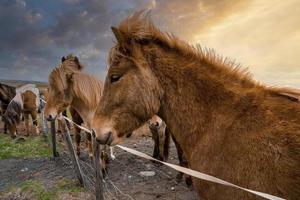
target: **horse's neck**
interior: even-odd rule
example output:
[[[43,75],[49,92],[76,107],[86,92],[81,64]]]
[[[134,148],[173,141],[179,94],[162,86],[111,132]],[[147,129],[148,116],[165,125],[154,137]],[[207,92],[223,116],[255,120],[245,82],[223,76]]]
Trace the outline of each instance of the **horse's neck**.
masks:
[[[213,117],[219,113],[226,115],[226,106],[228,109],[232,105],[232,101],[238,97],[236,93],[231,90],[231,85],[227,86],[226,80],[221,80],[213,77],[222,77],[222,75],[212,74],[210,73],[215,72],[211,67],[199,62],[191,62],[191,60],[173,56],[173,58],[169,58],[168,57],[161,59],[155,65],[151,67],[157,77],[164,92],[164,95],[161,101],[161,107],[158,115],[163,119],[170,128],[188,158],[192,153],[199,140],[207,134],[209,134],[213,121]],[[174,62],[170,64],[169,60],[174,59]]]
[[[172,132],[182,148],[188,158],[197,142],[201,136],[198,131],[200,130],[204,132],[206,119],[209,115],[205,109],[205,104],[201,104],[193,94],[193,92],[189,93],[188,91],[182,91],[183,85],[177,85],[178,88],[175,89],[171,82],[164,86],[164,96],[161,102],[161,106],[160,110],[158,114],[165,122]],[[194,120],[197,119],[197,122]]]
[[[79,114],[88,128],[90,128],[92,120],[96,111],[97,106],[100,100],[100,98],[97,93],[92,87],[88,87],[90,95],[88,100],[82,97],[84,96],[80,95],[76,95],[87,91],[82,91],[72,92],[73,94],[73,98],[71,104],[71,105]]]
[[[78,113],[82,119],[85,125],[88,129],[91,129],[92,121],[94,117],[95,111],[91,110],[90,110],[86,107],[82,106],[80,102],[80,105],[76,104],[78,103],[73,102],[71,105]]]

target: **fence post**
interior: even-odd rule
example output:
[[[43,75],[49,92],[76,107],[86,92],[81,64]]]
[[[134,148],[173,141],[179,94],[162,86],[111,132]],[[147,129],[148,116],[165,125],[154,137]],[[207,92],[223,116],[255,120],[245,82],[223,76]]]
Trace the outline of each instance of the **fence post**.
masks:
[[[84,187],[84,183],[82,173],[78,159],[78,158],[75,153],[74,150],[71,137],[70,136],[68,127],[66,122],[65,119],[61,118],[57,119],[60,121],[61,125],[61,127],[64,139],[66,141],[70,155],[72,161],[74,166],[75,172],[79,181],[82,187],[83,185]]]
[[[43,135],[46,139],[48,132],[48,124],[46,119],[45,118],[44,111],[44,107],[41,111],[41,117],[42,119],[41,120],[43,132]]]
[[[95,182],[95,190],[96,200],[104,200],[103,185],[103,177],[101,165],[100,161],[100,157],[101,147],[95,139],[95,138],[92,139],[93,143],[93,147],[94,159],[95,177],[96,181]]]
[[[55,124],[55,120],[52,120],[51,123],[51,130],[52,142],[52,146],[53,156],[54,158],[59,156],[59,155],[56,149],[56,135]]]

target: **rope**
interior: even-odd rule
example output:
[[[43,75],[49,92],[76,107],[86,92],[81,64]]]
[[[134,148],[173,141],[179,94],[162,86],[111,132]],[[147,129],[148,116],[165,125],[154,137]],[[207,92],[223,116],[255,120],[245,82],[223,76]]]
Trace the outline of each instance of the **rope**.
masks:
[[[146,154],[130,148],[119,145],[115,145],[118,147],[130,153],[140,157],[158,162],[178,171],[197,178],[199,179],[224,185],[240,189],[256,195],[259,196],[263,197],[270,200],[283,200],[285,199],[276,196],[261,192],[245,188],[242,187],[223,180],[216,177],[187,168],[173,164],[161,161],[154,158]],[[91,134],[92,132],[84,127],[81,126],[77,124],[70,119],[64,116],[63,117],[63,118],[72,123],[81,129]],[[44,100],[43,100],[43,101],[47,102]]]
[[[125,151],[126,151],[137,156],[150,160],[152,160],[163,164],[178,171],[197,178],[208,181],[224,185],[237,188],[243,190],[271,200],[283,200],[285,199],[275,196],[269,194],[256,191],[241,187],[223,180],[210,175],[205,174],[188,168],[183,167],[173,164],[161,161],[154,158],[148,155],[133,149],[119,145],[115,145],[117,146]]]

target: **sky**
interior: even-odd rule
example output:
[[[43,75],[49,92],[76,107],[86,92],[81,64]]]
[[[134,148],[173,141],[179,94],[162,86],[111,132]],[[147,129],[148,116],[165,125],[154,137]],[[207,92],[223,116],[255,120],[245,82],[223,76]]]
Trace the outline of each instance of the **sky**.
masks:
[[[107,70],[107,55],[109,50],[114,44],[114,39],[110,27],[117,24],[123,19],[134,12],[144,9],[151,9],[151,15],[154,22],[163,31],[170,32],[191,44],[200,44],[204,47],[212,48],[220,55],[231,58],[249,70],[254,76],[258,80],[269,85],[300,87],[300,0],[184,0],[63,0],[0,0],[0,79],[47,81],[48,75],[53,68],[59,64],[62,56],[72,53],[78,56],[80,61],[86,66],[86,72],[94,75],[104,80]]]

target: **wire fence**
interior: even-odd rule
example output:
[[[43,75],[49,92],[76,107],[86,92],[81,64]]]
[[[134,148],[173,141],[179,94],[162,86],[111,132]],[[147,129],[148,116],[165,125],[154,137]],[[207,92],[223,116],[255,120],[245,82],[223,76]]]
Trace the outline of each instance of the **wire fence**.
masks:
[[[61,159],[66,165],[72,163],[74,164],[73,167],[74,168],[78,167],[82,178],[83,179],[78,181],[81,182],[82,180],[82,185],[85,189],[91,193],[97,198],[97,194],[96,190],[99,185],[97,185],[97,176],[95,176],[97,170],[100,169],[95,168],[95,164],[89,159],[86,152],[81,153],[85,155],[78,159],[73,147],[73,149],[68,148],[68,151],[66,150],[68,145],[68,141],[66,136],[63,137],[64,143],[64,149],[61,153]],[[109,200],[133,200],[134,198],[128,194],[122,191],[111,179],[107,172],[105,178],[101,177],[101,186],[103,190],[102,199]],[[70,130],[66,130],[67,126],[62,129],[62,134],[69,135]],[[77,126],[82,127],[67,118],[69,122],[73,122],[73,126]],[[75,155],[77,158],[76,160],[72,159],[72,155]],[[51,126],[56,126],[53,122]],[[85,140],[85,137],[82,137],[82,140]],[[52,132],[51,134],[56,134],[56,130],[55,133]],[[53,127],[50,130],[55,130]],[[75,165],[77,162],[78,166]],[[74,145],[71,143],[72,147]]]
[[[71,158],[76,168],[78,168],[81,174],[79,180],[87,190],[91,191],[95,194],[96,200],[111,199],[128,199],[132,200],[134,198],[129,195],[123,192],[112,182],[108,175],[103,179],[100,167],[101,166],[99,157],[99,153],[97,148],[101,149],[99,144],[93,141],[94,145],[94,160],[95,158],[94,166],[86,162],[81,160],[77,157],[70,139],[69,131],[66,125],[66,120],[72,123],[77,126],[81,129],[91,134],[91,131],[75,123],[71,120],[66,117],[63,117],[62,120],[65,126],[64,137],[68,144],[69,152],[71,154]],[[197,171],[161,161],[153,158],[145,154],[130,148],[124,147],[117,145],[122,149],[130,153],[135,155],[149,160],[156,161],[178,171],[200,179],[224,185],[240,189],[257,195],[268,199],[275,200],[282,200],[282,198],[265,193],[260,192],[241,187],[220,179]],[[55,131],[52,131],[52,136],[55,135]],[[54,155],[55,156],[56,149],[53,149]],[[52,128],[51,128],[51,130],[56,130]],[[54,145],[55,141],[52,141]]]

